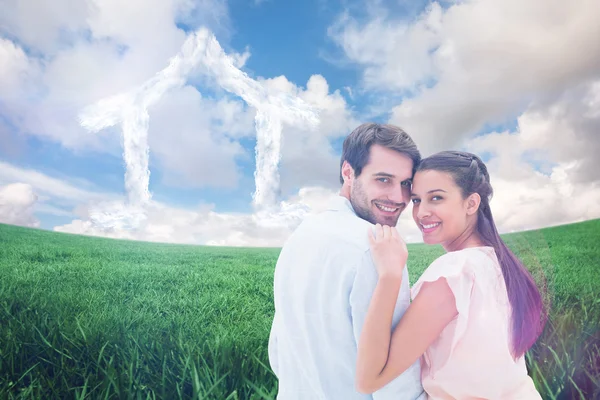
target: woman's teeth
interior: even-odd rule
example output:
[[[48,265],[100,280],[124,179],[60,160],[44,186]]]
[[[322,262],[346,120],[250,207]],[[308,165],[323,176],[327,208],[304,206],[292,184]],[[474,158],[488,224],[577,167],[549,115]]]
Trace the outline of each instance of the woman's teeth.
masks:
[[[439,225],[441,224],[438,222],[436,223],[430,224],[424,225],[426,224],[421,224],[424,229],[431,229],[438,226]]]

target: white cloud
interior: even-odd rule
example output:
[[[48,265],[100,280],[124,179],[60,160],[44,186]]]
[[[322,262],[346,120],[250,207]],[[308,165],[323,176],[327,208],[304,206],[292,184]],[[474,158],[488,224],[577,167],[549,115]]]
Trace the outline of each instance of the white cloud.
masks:
[[[77,186],[87,185],[88,187],[94,186],[90,183],[80,181],[75,184],[72,184],[61,179],[55,178],[35,170],[21,168],[5,162],[0,161],[0,184],[9,184],[17,182],[27,184],[34,188],[36,192],[56,198],[67,200],[73,203],[88,201],[92,201],[109,198],[115,198],[115,195],[106,193],[83,189]]]
[[[581,0],[572,2],[539,0],[478,0],[453,4],[444,10],[435,2],[414,22],[397,21],[382,12],[363,25],[348,17],[343,18],[331,28],[330,34],[344,49],[348,58],[364,68],[364,82],[367,88],[407,91],[411,95],[393,109],[391,122],[401,126],[414,136],[425,153],[452,147],[479,131],[487,124],[499,124],[510,120],[533,100],[540,101],[560,95],[563,90],[600,76],[600,8],[595,0]]]
[[[152,200],[147,211],[147,217],[140,225],[139,229],[100,229],[91,222],[91,211],[104,202],[123,200],[115,194],[95,191],[92,184],[84,181],[52,177],[38,171],[18,167],[0,161],[0,194],[0,222],[30,226],[39,226],[39,222],[35,217],[35,213],[45,213],[63,217],[67,216],[76,217],[70,223],[54,227],[55,231],[114,238],[160,242],[236,246],[281,246],[305,215],[309,215],[324,210],[330,197],[336,195],[337,191],[319,187],[304,187],[281,203],[277,213],[262,214],[215,212],[213,204],[200,204],[194,209],[177,208]]]
[[[0,115],[19,133],[38,136],[45,140],[51,140],[76,151],[97,151],[120,155],[122,151],[118,128],[95,134],[87,133],[78,123],[77,116],[84,108],[100,99],[129,90],[145,81],[166,66],[170,58],[178,52],[186,34],[175,25],[181,22],[192,28],[203,24],[227,37],[229,22],[227,3],[221,0],[171,0],[131,1],[124,3],[112,0],[97,0],[86,2],[63,0],[56,1],[7,1],[0,16]],[[247,51],[242,54],[230,52],[238,64],[243,64],[250,55]],[[213,109],[220,104],[216,99]]]
[[[35,67],[23,50],[12,42],[0,37],[0,90],[6,98],[11,99],[17,94],[18,90],[25,86],[27,82],[35,72]]]
[[[175,2],[177,11],[176,18],[177,22],[185,24],[191,28],[196,29],[201,26],[209,27],[217,36],[226,40],[229,39],[232,30],[228,7],[228,0],[178,0]],[[247,57],[245,52],[239,60],[242,63],[237,65],[239,69]]]
[[[34,215],[34,206],[37,201],[37,197],[33,191],[31,185],[20,183],[14,183],[0,187],[0,221],[1,223],[31,227],[39,227],[40,223]]]
[[[581,221],[600,217],[600,184],[574,184],[567,178],[572,164],[562,164],[553,168],[552,173],[548,176],[535,171],[529,165],[523,165],[522,176],[517,180],[503,178],[501,171],[494,164],[491,171],[495,195],[491,205],[498,228],[501,232],[510,232],[542,228],[543,227]]]
[[[104,202],[119,199],[117,195],[79,188],[74,185],[92,187],[90,183],[80,181],[76,183],[63,179],[52,177],[38,171],[20,168],[7,163],[0,162],[0,186],[0,208],[0,222],[36,227],[40,225],[34,213],[45,213],[61,216],[76,216],[69,224],[54,227],[54,231],[105,237],[159,242],[235,246],[251,246],[274,247],[281,246],[305,215],[322,211],[325,207],[330,197],[336,195],[335,191],[319,187],[304,187],[281,204],[277,213],[260,214],[215,212],[213,204],[201,204],[194,209],[185,209],[177,208],[155,201],[151,201],[146,217],[138,229],[103,229],[91,223],[91,211]]]
[[[184,23],[192,29],[204,24],[220,35],[227,35],[230,28],[230,22],[226,0],[132,0],[124,3],[117,0],[93,0],[89,1],[69,0],[3,0],[0,18],[0,33],[17,38],[35,53],[54,55],[90,34],[97,38],[109,38],[117,41],[124,46],[134,46],[143,45],[158,49],[167,41],[167,36],[176,32],[175,22]]]
[[[27,208],[28,212],[50,214],[58,216],[77,216],[77,207],[82,207],[102,201],[114,201],[121,198],[117,194],[100,191],[91,183],[81,179],[66,179],[62,177],[53,177],[35,170],[23,168],[4,162],[0,161],[0,184],[9,187],[13,185],[20,190],[21,198],[25,198],[25,189],[30,190],[35,199],[31,204],[32,208]]]
[[[90,3],[76,0],[7,0],[2,2],[2,13],[0,13],[0,33],[5,33],[12,37],[16,37],[29,48],[38,53],[46,53],[51,55],[67,44],[78,31],[85,28],[85,20],[88,13]]]
[[[542,105],[533,105],[518,118],[518,126],[515,132],[504,132],[485,135],[466,142],[465,148],[479,154],[491,154],[488,166],[495,193],[492,206],[500,231],[510,231],[539,228],[544,226],[562,224],[600,217],[600,163],[597,156],[600,151],[600,114],[596,103],[600,90],[600,84],[597,82],[568,90],[558,101]]]
[[[226,1],[216,0],[191,1],[180,0],[122,3],[114,0],[96,0],[74,8],[73,15],[69,14],[71,2],[61,0],[43,25],[23,25],[36,22],[35,1],[9,2],[0,32],[16,38],[18,42],[0,39],[0,54],[7,54],[5,66],[0,65],[6,79],[0,79],[0,89],[10,85],[14,96],[8,97],[9,90],[0,90],[0,112],[17,131],[57,142],[66,148],[81,152],[91,151],[121,156],[121,135],[118,126],[92,135],[79,126],[77,116],[84,108],[103,98],[127,91],[140,84],[165,67],[170,57],[177,54],[186,34],[175,26],[176,21],[194,27],[204,23],[227,38],[229,20]],[[241,147],[240,139],[255,136],[254,119],[255,110],[242,101],[227,94],[212,82],[192,77],[189,83],[205,85],[198,91],[191,86],[172,92],[150,109],[149,145],[154,162],[151,168],[159,168],[165,184],[180,187],[200,187],[233,188],[240,182],[240,172],[237,162],[255,156]],[[321,167],[335,168],[338,163],[326,139],[346,133],[356,125],[340,92],[329,93],[326,80],[317,74],[308,81],[306,89],[300,88],[282,76],[264,80],[272,89],[283,83],[284,89],[319,107],[324,107],[324,126],[316,133],[310,135],[293,126],[284,126],[285,143],[282,155],[283,190],[286,194],[308,184],[336,182],[334,172],[325,178],[320,175]],[[228,51],[240,68],[250,55],[247,49],[242,53]],[[21,43],[36,50],[26,54],[17,43]],[[316,154],[315,161],[309,160],[309,153]],[[45,58],[37,58],[37,53],[46,54]],[[60,32],[68,36],[59,41]],[[309,167],[298,168],[299,163]]]
[[[253,157],[253,154],[247,154],[238,141],[241,138],[255,135],[254,126],[254,111],[250,109],[240,100],[225,98],[217,100],[203,97],[196,89],[188,86],[165,95],[158,105],[153,107],[149,132],[149,145],[152,156],[158,160],[161,170],[166,171],[164,182],[172,186],[195,187],[209,186],[229,189],[237,187],[242,172],[237,169],[236,160]]]
[[[294,194],[300,187],[309,186],[321,186],[331,189],[339,189],[339,155],[335,153],[330,143],[331,139],[338,139],[347,135],[360,124],[353,114],[339,90],[330,93],[328,83],[322,75],[312,75],[308,81],[305,89],[295,85],[282,76],[265,80],[267,87],[289,93],[300,98],[320,110],[319,118],[320,124],[317,130],[311,130],[301,127],[285,125],[283,131],[281,166],[281,191],[284,196]]]
[[[334,24],[328,29],[328,33],[344,50],[348,58],[364,67],[363,79],[366,87],[377,89],[413,89],[416,85],[433,77],[435,70],[435,65],[429,53],[439,44],[439,33],[442,14],[441,8],[437,3],[433,3],[417,22],[411,24],[404,21],[389,21],[386,11],[380,7],[371,8],[372,18],[366,24],[361,24],[347,13],[342,14]]]
[[[96,236],[173,243],[201,244],[223,246],[241,246],[280,247],[301,221],[303,216],[323,210],[328,200],[335,192],[318,187],[312,188],[308,187],[300,190],[297,194],[281,204],[281,212],[274,215],[264,215],[237,213],[214,213],[212,205],[202,205],[194,210],[178,209],[154,202],[148,210],[147,219],[135,230],[123,230],[113,231],[100,229],[92,224],[82,211],[82,219],[77,219],[66,225],[55,227],[55,231]],[[297,212],[301,209],[309,209],[309,212]]]

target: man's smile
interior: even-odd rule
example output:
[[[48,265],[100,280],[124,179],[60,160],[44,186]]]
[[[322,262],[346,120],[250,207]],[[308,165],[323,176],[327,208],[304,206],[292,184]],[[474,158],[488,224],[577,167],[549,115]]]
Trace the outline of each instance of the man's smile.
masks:
[[[401,210],[402,209],[402,205],[394,204],[386,204],[382,203],[374,202],[375,206],[381,211],[387,214],[395,214]]]

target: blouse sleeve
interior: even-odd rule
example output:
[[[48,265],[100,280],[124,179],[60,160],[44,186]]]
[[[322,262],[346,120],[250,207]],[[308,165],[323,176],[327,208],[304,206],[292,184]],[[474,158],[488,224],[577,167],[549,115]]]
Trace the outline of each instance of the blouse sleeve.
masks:
[[[464,254],[447,253],[440,257],[429,266],[411,289],[411,295],[414,300],[417,297],[422,287],[427,282],[434,282],[444,277],[454,296],[456,309],[458,313],[452,344],[452,349],[465,333],[468,323],[471,298],[475,282],[475,276]]]

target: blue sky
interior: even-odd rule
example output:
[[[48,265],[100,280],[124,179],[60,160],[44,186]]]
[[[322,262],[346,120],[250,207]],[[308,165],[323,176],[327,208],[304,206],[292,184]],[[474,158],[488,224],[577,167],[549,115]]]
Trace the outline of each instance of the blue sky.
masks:
[[[162,69],[179,50],[185,36],[204,24],[212,31],[228,55],[250,53],[241,69],[254,79],[264,81],[272,89],[286,91],[323,108],[321,131],[310,133],[301,127],[284,127],[281,167],[281,200],[305,202],[318,209],[324,196],[337,191],[337,167],[343,137],[361,121],[393,122],[408,130],[425,154],[448,148],[461,148],[479,153],[494,171],[500,188],[512,188],[499,196],[500,223],[506,231],[549,225],[594,217],[599,212],[595,206],[585,212],[533,213],[523,206],[521,219],[507,210],[538,202],[538,209],[556,209],[567,187],[596,194],[597,176],[588,172],[598,145],[593,132],[599,121],[595,113],[600,64],[597,28],[583,6],[555,5],[542,18],[543,1],[528,0],[522,11],[500,1],[480,0],[471,2],[343,1],[216,0],[192,2],[171,1],[129,4],[122,8],[108,0],[96,12],[81,5],[74,9],[65,0],[54,4],[51,17],[44,19],[44,7],[25,0],[20,8],[10,5],[0,20],[0,52],[7,61],[0,68],[0,160],[5,167],[0,176],[0,189],[21,183],[0,196],[6,196],[6,221],[54,230],[79,220],[83,225],[92,196],[124,196],[124,167],[119,129],[113,128],[92,134],[79,127],[76,113],[101,98],[131,89]],[[186,88],[171,93],[149,109],[150,186],[154,199],[176,213],[194,212],[208,204],[228,222],[236,219],[230,215],[252,215],[255,161],[254,111],[240,99],[192,76]],[[208,227],[197,228],[207,237],[222,235],[219,243],[230,243],[230,238],[272,234],[251,232],[212,233]],[[578,27],[558,23],[555,30],[544,33],[546,18],[582,18]],[[149,232],[169,224],[155,222],[140,239],[154,240]],[[557,132],[571,140],[561,146],[550,137]],[[560,47],[564,40],[581,43],[581,49]],[[408,216],[401,223],[417,239]]]

